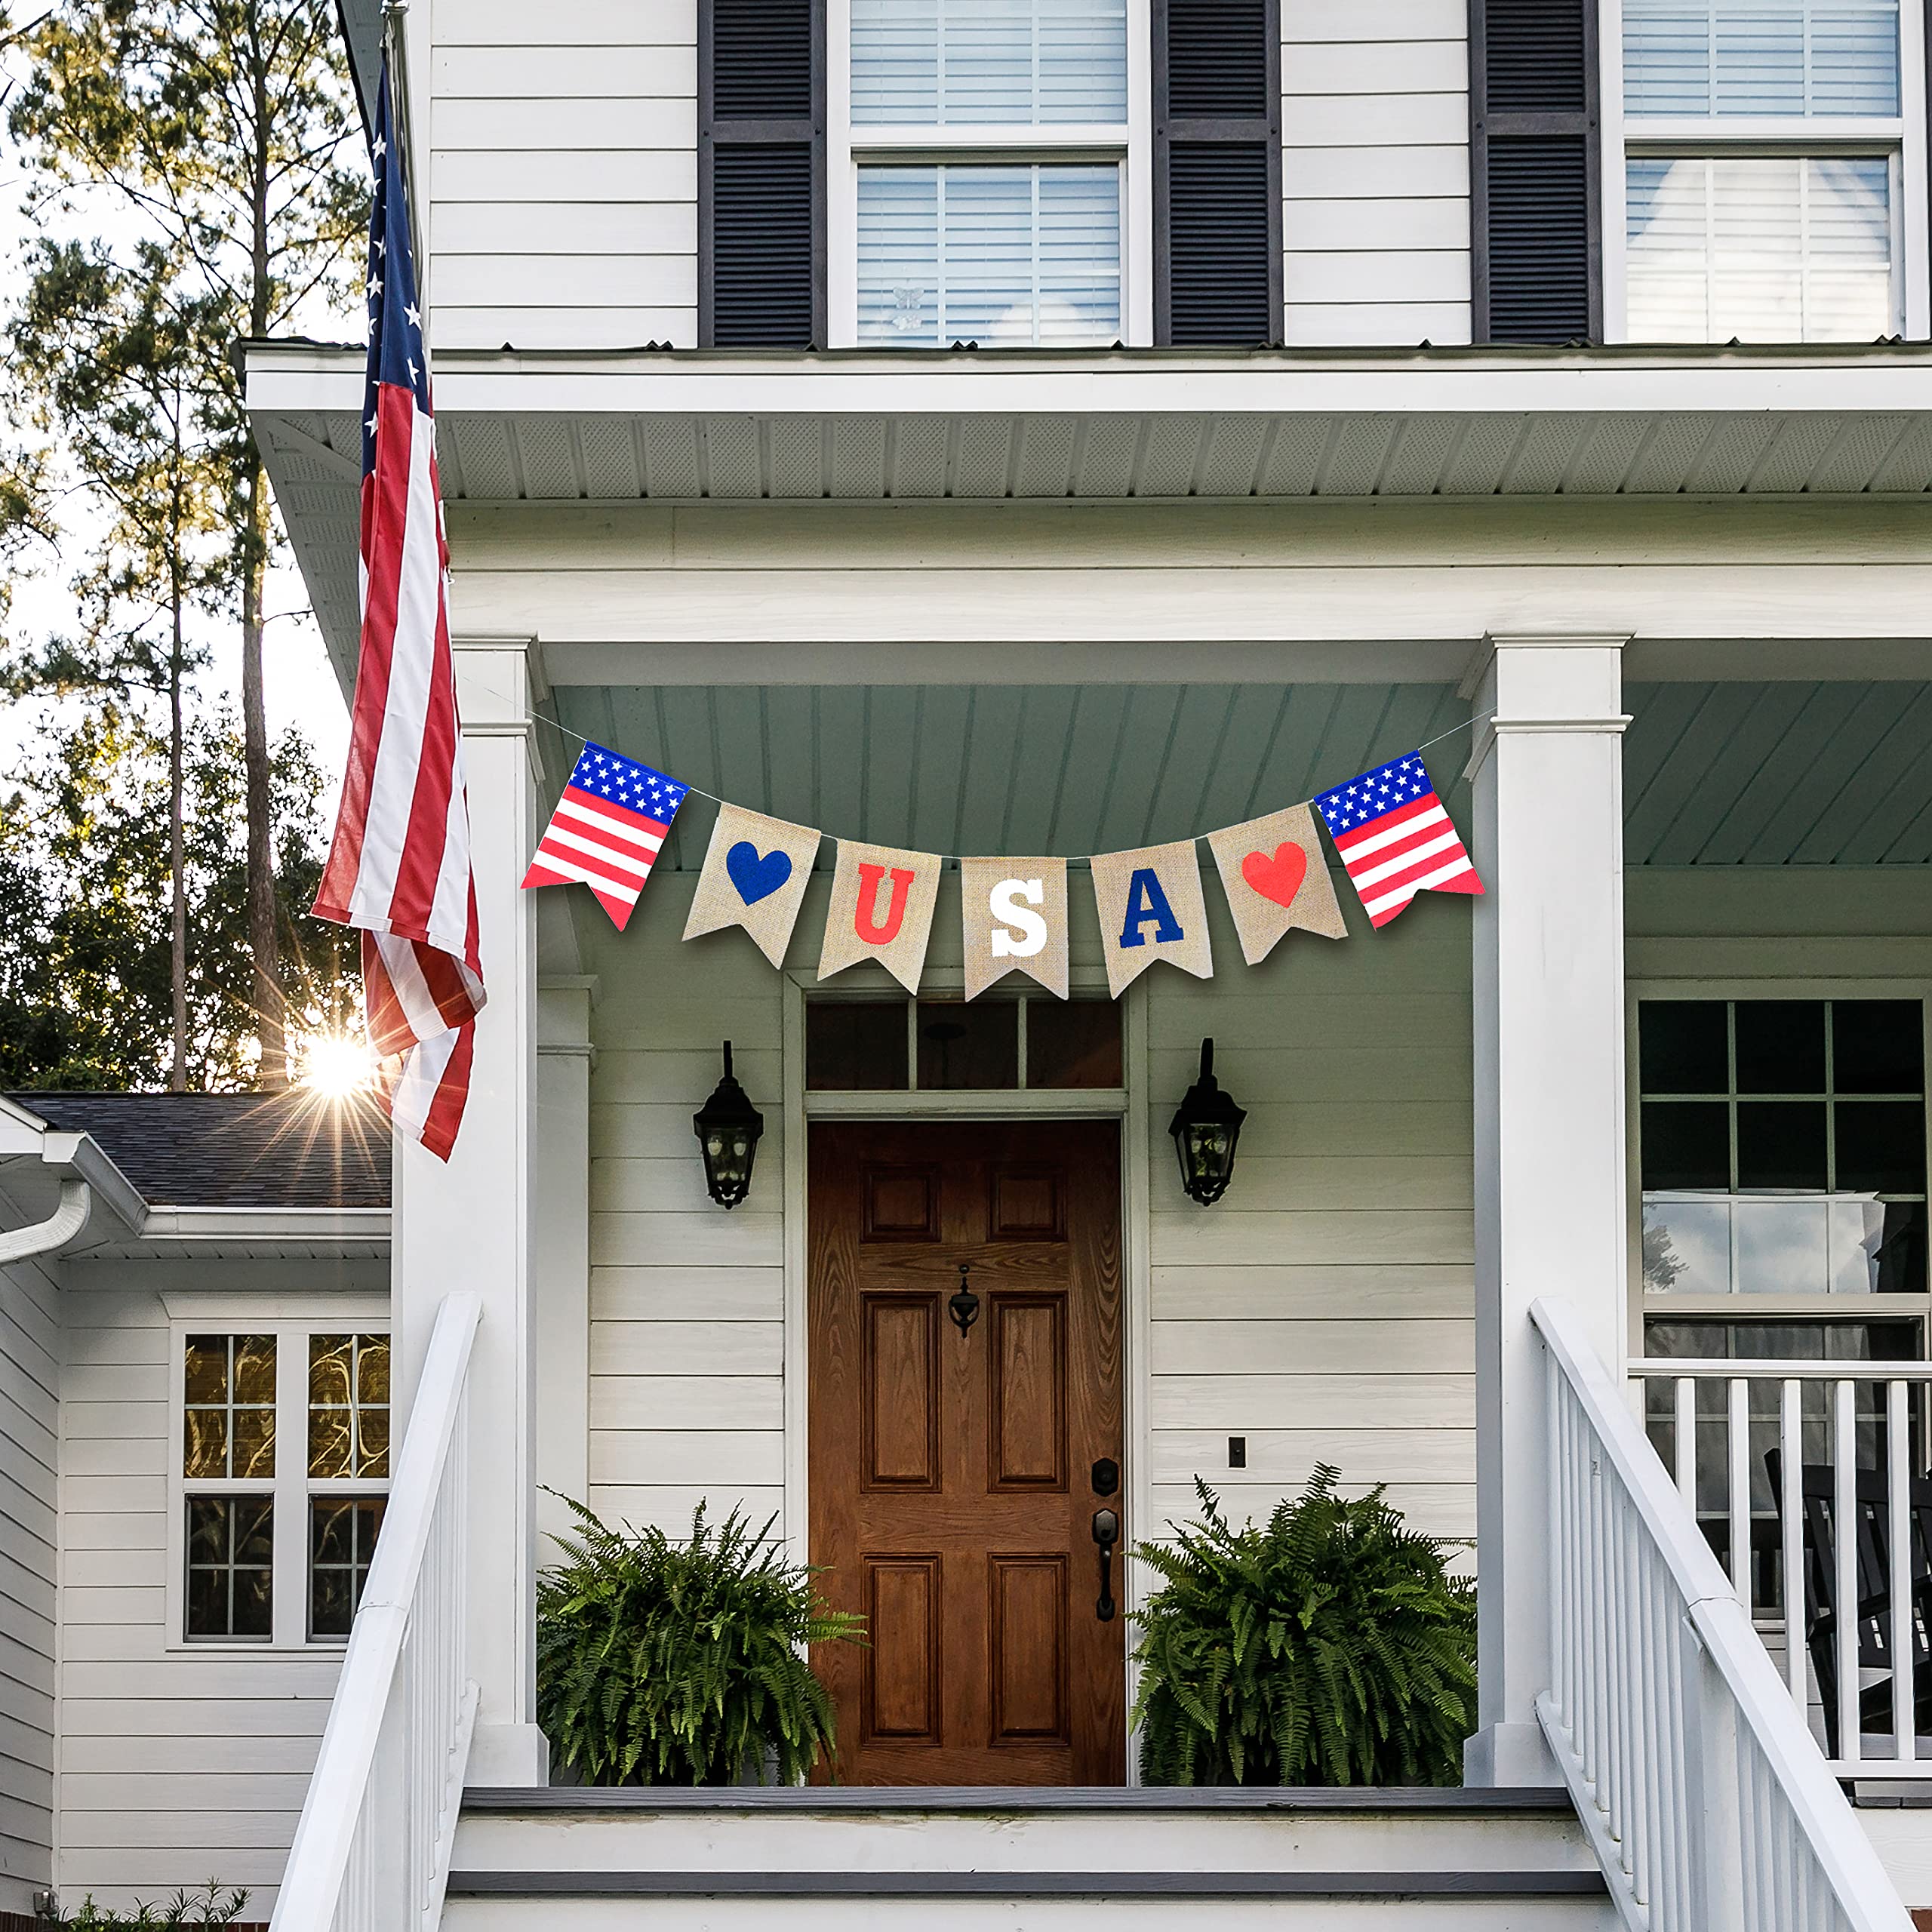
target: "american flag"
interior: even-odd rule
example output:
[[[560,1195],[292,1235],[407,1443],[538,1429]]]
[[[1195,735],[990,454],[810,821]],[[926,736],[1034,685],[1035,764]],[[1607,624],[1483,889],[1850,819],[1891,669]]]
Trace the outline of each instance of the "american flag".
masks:
[[[347,766],[334,841],[313,910],[315,915],[361,929],[367,1024],[371,1042],[389,1063],[390,1111],[398,1127],[442,1159],[452,1149],[469,1090],[475,1015],[485,1003],[448,612],[448,555],[441,521],[429,378],[419,313],[401,158],[395,145],[386,63],[381,82],[372,156],[374,182],[367,287],[369,340],[363,420],[360,543],[361,638]]]
[[[1316,802],[1373,926],[1379,928],[1395,918],[1418,891],[1430,889],[1479,895],[1484,891],[1463,843],[1435,791],[1418,752],[1392,761],[1318,795]]]
[[[688,787],[650,768],[592,743],[580,754],[524,880],[525,888],[575,881],[587,884],[620,931],[624,929]]]

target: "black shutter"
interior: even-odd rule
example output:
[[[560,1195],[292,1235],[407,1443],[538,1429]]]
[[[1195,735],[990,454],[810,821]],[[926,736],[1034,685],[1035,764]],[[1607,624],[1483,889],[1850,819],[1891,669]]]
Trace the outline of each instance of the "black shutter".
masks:
[[[1229,346],[1275,342],[1283,334],[1279,0],[1152,0],[1155,342],[1164,344]]]
[[[825,34],[823,0],[699,0],[699,337],[700,346],[803,348],[826,342]]]
[[[1558,343],[1603,340],[1598,52],[1595,0],[1470,0],[1473,339],[1478,343]]]

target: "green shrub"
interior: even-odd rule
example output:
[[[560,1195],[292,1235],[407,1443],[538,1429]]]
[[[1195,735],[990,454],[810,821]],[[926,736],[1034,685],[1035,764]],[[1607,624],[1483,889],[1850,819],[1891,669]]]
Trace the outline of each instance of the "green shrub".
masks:
[[[715,1527],[698,1506],[688,1541],[672,1541],[657,1530],[611,1529],[581,1504],[564,1499],[578,1521],[579,1534],[558,1540],[565,1560],[538,1577],[538,1718],[562,1763],[585,1783],[697,1786],[730,1783],[772,1770],[780,1783],[797,1783],[834,1745],[833,1709],[804,1654],[811,1643],[855,1639],[861,1620],[827,1609],[814,1589],[814,1570],[792,1563],[771,1534],[772,1519],[755,1534],[737,1510]]]
[[[1474,1586],[1446,1570],[1447,1545],[1409,1531],[1380,1487],[1361,1500],[1336,1495],[1337,1470],[1321,1466],[1301,1497],[1280,1503],[1265,1525],[1230,1527],[1212,1491],[1197,1478],[1203,1519],[1177,1527],[1173,1546],[1141,1544],[1137,1554],[1165,1580],[1137,1619],[1145,1632],[1136,1654],[1143,1672],[1137,1709],[1143,1781],[1154,1785],[1446,1784],[1460,1782],[1463,1741],[1475,1724],[1475,1611]]]
[[[179,1890],[171,1900],[163,1905],[138,1903],[131,1914],[97,1906],[91,1894],[85,1899],[78,1916],[62,1919],[63,1932],[158,1932],[158,1928],[223,1927],[234,1924],[246,1906],[250,1894],[245,1890],[233,1890],[224,1894],[217,1882],[212,1881],[192,1894]]]

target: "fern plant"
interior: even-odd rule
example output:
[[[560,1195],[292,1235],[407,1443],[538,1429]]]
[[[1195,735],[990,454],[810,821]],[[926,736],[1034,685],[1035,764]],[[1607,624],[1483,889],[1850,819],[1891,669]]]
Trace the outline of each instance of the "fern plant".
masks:
[[[798,1783],[835,1742],[832,1705],[804,1656],[812,1643],[855,1640],[863,1620],[828,1609],[814,1589],[813,1569],[792,1562],[771,1534],[773,1518],[755,1532],[737,1510],[714,1525],[700,1503],[688,1540],[673,1540],[657,1529],[611,1528],[582,1504],[563,1498],[577,1520],[577,1534],[558,1540],[565,1560],[540,1574],[537,1587],[538,1719],[563,1762],[585,1783],[697,1786],[733,1783],[773,1766],[780,1783]]]
[[[1159,1785],[1444,1784],[1460,1782],[1463,1741],[1475,1724],[1475,1611],[1474,1586],[1447,1571],[1445,1545],[1408,1530],[1380,1488],[1358,1500],[1337,1495],[1337,1470],[1322,1465],[1300,1497],[1282,1500],[1265,1524],[1230,1527],[1212,1490],[1197,1477],[1201,1519],[1177,1527],[1172,1545],[1141,1544],[1137,1553],[1164,1581],[1138,1618],[1144,1632],[1135,1654],[1143,1671],[1136,1709],[1143,1782]]]
[[[246,1906],[250,1895],[245,1889],[223,1892],[217,1881],[211,1881],[193,1894],[181,1889],[165,1904],[137,1903],[131,1913],[97,1906],[91,1894],[85,1898],[78,1915],[60,1920],[63,1932],[162,1932],[162,1928],[203,1928],[233,1925]]]

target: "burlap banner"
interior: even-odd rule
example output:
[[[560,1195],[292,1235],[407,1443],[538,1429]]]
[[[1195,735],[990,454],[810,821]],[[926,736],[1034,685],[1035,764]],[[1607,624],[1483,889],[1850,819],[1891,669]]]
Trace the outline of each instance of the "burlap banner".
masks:
[[[1202,980],[1212,975],[1211,948],[1194,842],[1191,840],[1091,857],[1090,862],[1111,995],[1116,998],[1149,964],[1163,960]]]
[[[1298,804],[1242,824],[1208,835],[1247,964],[1259,964],[1291,928],[1300,928],[1334,940],[1346,937],[1347,928],[1329,876],[1318,832],[1309,805]]]
[[[944,863],[940,855],[840,841],[817,977],[823,980],[865,959],[875,959],[909,991],[917,994]]]
[[[965,857],[960,861],[964,966],[964,997],[968,1001],[1012,971],[1021,971],[1063,1000],[1069,993],[1067,863],[1062,857]]]
[[[688,940],[736,926],[748,932],[774,967],[780,968],[807,888],[822,835],[817,830],[781,821],[726,802],[721,805],[683,935]]]

